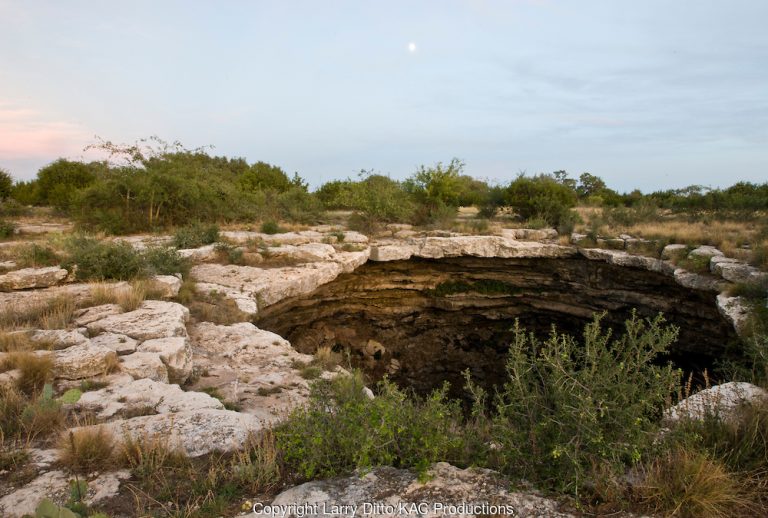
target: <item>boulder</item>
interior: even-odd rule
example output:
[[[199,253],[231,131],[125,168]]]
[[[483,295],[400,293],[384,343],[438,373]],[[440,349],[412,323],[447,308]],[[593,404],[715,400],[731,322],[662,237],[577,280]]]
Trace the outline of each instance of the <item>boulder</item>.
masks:
[[[198,248],[190,249],[182,249],[178,250],[179,256],[195,261],[208,261],[215,260],[217,256],[217,252],[215,244],[210,244]]]
[[[66,270],[57,266],[37,268],[26,268],[9,272],[0,276],[0,291],[21,290],[35,288],[46,288],[57,285],[68,276],[69,272]]]
[[[105,304],[77,310],[74,313],[74,323],[79,326],[86,326],[91,323],[113,315],[118,315],[124,312],[118,304]]]
[[[702,275],[678,268],[674,270],[673,274],[676,282],[682,286],[691,289],[706,291],[718,292],[722,291],[724,284],[721,280],[707,275]]]
[[[171,302],[151,300],[145,300],[136,310],[116,315],[112,315],[86,324],[88,331],[93,334],[108,332],[123,334],[140,341],[152,339],[179,336],[183,337],[187,335],[185,323],[189,320],[189,310],[181,304]]]
[[[54,374],[56,378],[74,380],[87,378],[105,374],[115,367],[117,363],[117,356],[115,351],[100,345],[94,345],[89,341],[54,352]]]
[[[718,310],[722,316],[732,324],[738,335],[744,335],[748,330],[748,324],[751,313],[751,307],[743,297],[732,297],[722,293],[717,296],[716,301]]]
[[[26,515],[34,516],[36,508],[42,498],[47,497],[59,502],[65,502],[69,495],[69,475],[62,471],[52,471],[42,474],[24,486],[0,498],[0,515],[7,518],[20,518]]]
[[[167,369],[169,378],[176,383],[183,383],[188,379],[192,372],[193,365],[192,354],[192,350],[189,341],[186,337],[172,337],[166,338],[153,339],[144,341],[138,348],[138,352],[148,352],[157,354]]]
[[[85,344],[89,342],[88,338],[82,333],[76,330],[70,330],[63,329],[59,330],[38,330],[32,333],[30,339],[35,342],[42,343],[51,344],[54,349],[64,349],[76,345]]]
[[[154,439],[167,444],[169,448],[177,448],[191,457],[197,457],[217,451],[226,453],[242,449],[251,434],[259,431],[275,421],[268,415],[260,416],[219,409],[198,409],[191,411],[182,411],[174,413],[143,416],[114,421],[101,425],[111,431],[116,438],[128,436],[136,440]]]
[[[665,417],[673,422],[683,419],[701,420],[708,416],[718,417],[727,422],[732,420],[738,416],[737,411],[743,404],[755,404],[768,399],[768,391],[746,382],[730,382],[721,385],[717,385],[692,395],[665,411]]]
[[[160,358],[158,354],[146,352],[138,352],[120,357],[120,367],[122,371],[130,375],[135,379],[149,379],[165,383],[169,383],[169,378],[167,368]]]
[[[144,407],[152,408],[156,413],[172,413],[186,411],[197,411],[205,409],[224,409],[223,405],[219,400],[201,392],[184,391],[177,385],[164,383],[149,379],[141,379],[120,385],[111,385],[103,389],[83,393],[77,405],[94,410],[99,418],[109,419],[114,417],[123,411]]]
[[[429,517],[452,516],[511,516],[524,518],[539,517],[563,518],[573,516],[559,511],[559,504],[554,500],[543,497],[533,492],[510,491],[509,482],[495,472],[478,468],[460,469],[446,463],[436,463],[421,480],[414,472],[388,467],[379,467],[364,475],[360,473],[347,477],[309,482],[282,492],[272,502],[271,506],[305,504],[303,516],[307,518],[374,516],[424,516]],[[375,504],[381,506],[377,508],[367,507]],[[344,508],[332,508],[341,504]]]
[[[690,257],[706,257],[711,258],[717,256],[724,256],[723,252],[716,248],[712,246],[707,245],[703,245],[696,248],[690,251],[688,255]]]
[[[119,355],[127,355],[136,352],[138,341],[126,335],[113,333],[103,333],[90,340],[92,344],[106,347],[114,351]]]
[[[269,256],[282,257],[298,262],[312,262],[332,260],[336,253],[336,251],[332,245],[324,243],[310,243],[301,245],[282,245],[278,247],[272,247],[267,249]]]
[[[149,280],[149,288],[157,292],[163,298],[173,298],[177,296],[182,285],[182,281],[180,278],[173,275],[156,275]]]
[[[683,244],[669,244],[664,247],[661,254],[661,258],[667,260],[684,257],[688,255],[688,246]]]

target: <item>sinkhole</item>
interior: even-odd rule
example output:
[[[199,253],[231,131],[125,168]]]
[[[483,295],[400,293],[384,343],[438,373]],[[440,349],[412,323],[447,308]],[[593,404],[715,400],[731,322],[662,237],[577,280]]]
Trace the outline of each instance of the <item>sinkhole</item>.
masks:
[[[340,352],[375,381],[386,375],[399,385],[423,394],[449,381],[452,395],[463,396],[463,372],[468,368],[474,380],[489,388],[505,381],[505,355],[515,321],[544,339],[555,325],[558,331],[580,336],[594,313],[607,312],[602,323],[620,333],[634,308],[641,317],[654,317],[660,312],[681,331],[668,359],[684,370],[695,375],[728,357],[738,339],[732,326],[717,311],[715,294],[682,287],[665,274],[578,258],[554,259],[458,257],[434,260],[421,259],[387,262],[370,262],[307,295],[284,300],[263,310],[256,321],[257,326],[277,333],[289,340],[298,351],[311,354],[324,345]]]

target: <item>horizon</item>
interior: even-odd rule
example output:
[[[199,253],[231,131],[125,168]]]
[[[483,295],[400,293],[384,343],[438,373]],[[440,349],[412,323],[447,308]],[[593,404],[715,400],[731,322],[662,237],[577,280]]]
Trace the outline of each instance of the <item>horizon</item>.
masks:
[[[0,88],[0,164],[17,180],[32,180],[38,169],[60,157],[79,160],[96,135],[115,142],[130,142],[152,135],[190,147],[214,145],[210,154],[268,162],[305,178],[314,189],[329,180],[352,178],[362,169],[372,169],[401,181],[421,166],[462,158],[469,176],[507,183],[523,170],[530,175],[565,169],[573,179],[588,171],[618,191],[652,191],[696,185],[722,188],[740,181],[765,182],[768,177],[768,41],[761,24],[768,16],[768,4],[754,0],[665,3],[657,0],[640,4],[591,1],[573,5],[558,0],[464,1],[361,5],[349,2],[294,2],[215,5],[202,2],[133,2],[131,6],[0,0],[0,62],[5,76]]]

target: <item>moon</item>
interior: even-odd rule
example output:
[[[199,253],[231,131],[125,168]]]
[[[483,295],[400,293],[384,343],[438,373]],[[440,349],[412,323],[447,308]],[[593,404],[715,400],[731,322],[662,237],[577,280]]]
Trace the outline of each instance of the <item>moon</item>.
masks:
[[[413,42],[409,42],[408,45],[408,50],[410,53],[414,53],[416,50],[416,44]]]

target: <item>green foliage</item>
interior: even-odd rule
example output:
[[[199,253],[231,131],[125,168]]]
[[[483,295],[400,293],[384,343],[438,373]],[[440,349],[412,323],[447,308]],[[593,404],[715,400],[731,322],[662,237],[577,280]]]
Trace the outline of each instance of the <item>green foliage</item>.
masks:
[[[537,217],[546,221],[551,227],[557,227],[569,217],[570,209],[576,204],[576,194],[571,188],[558,182],[552,176],[543,174],[531,177],[519,176],[506,188],[506,204],[514,208],[522,218],[527,220],[533,217]]]
[[[317,199],[302,186],[294,186],[283,192],[277,196],[277,203],[280,217],[286,220],[306,224],[315,223],[319,219],[322,208],[321,202]]]
[[[17,254],[17,262],[27,267],[36,267],[57,265],[61,262],[61,258],[57,252],[48,246],[40,245],[35,243],[19,247]]]
[[[198,221],[193,223],[177,229],[173,238],[173,245],[178,249],[187,249],[200,247],[204,245],[215,243],[219,238],[219,229],[217,225],[206,225]]]
[[[72,404],[77,403],[82,395],[82,391],[77,388],[73,388],[67,390],[59,399],[60,402],[66,404]]]
[[[10,197],[12,193],[13,184],[13,180],[9,172],[2,168],[0,168],[0,202]]]
[[[277,222],[271,220],[263,222],[260,228],[260,231],[265,234],[272,235],[282,232],[282,230],[279,226]]]
[[[75,236],[68,241],[66,247],[70,257],[61,266],[71,271],[75,270],[75,275],[78,280],[129,280],[143,275],[145,263],[141,255],[129,243],[104,241],[84,236]]]
[[[38,505],[35,511],[35,518],[80,518],[82,517],[66,507],[62,507],[55,504],[49,499],[45,498]]]
[[[250,166],[238,176],[238,183],[241,189],[247,192],[256,192],[268,190],[275,191],[279,193],[285,192],[295,185],[281,168],[264,162],[259,161]]]
[[[660,366],[653,364],[677,338],[677,329],[665,326],[661,316],[651,320],[641,320],[634,315],[626,323],[624,335],[614,339],[611,332],[602,328],[600,315],[586,326],[582,343],[567,335],[558,335],[554,330],[544,343],[515,326],[506,366],[508,380],[496,395],[494,403],[496,414],[490,418],[488,428],[491,441],[500,446],[488,454],[491,466],[538,483],[548,488],[578,493],[594,469],[606,469],[616,474],[623,473],[626,466],[639,462],[652,443],[662,407],[669,402],[680,380],[680,374],[669,366]],[[481,390],[469,384],[476,397],[476,415],[484,412],[485,396]]]
[[[98,175],[104,172],[107,168],[106,164],[98,162],[85,163],[72,161],[64,159],[59,159],[54,162],[40,169],[37,175],[36,188],[37,199],[35,204],[50,205],[64,211],[68,210],[80,191],[95,182]]]
[[[12,199],[24,206],[37,204],[39,197],[37,181],[33,180],[34,181],[24,181],[18,182],[13,186],[11,194]]]
[[[364,393],[364,383],[359,375],[338,377],[332,381],[320,380],[313,384],[308,406],[294,411],[285,423],[275,431],[278,446],[286,463],[302,477],[309,479],[343,474],[358,468],[366,469],[381,465],[415,468],[423,473],[433,462],[445,459],[457,445],[457,438],[451,431],[460,418],[459,404],[446,400],[446,386],[423,400],[409,396],[386,380],[378,384],[378,396],[372,400]]]
[[[13,236],[16,227],[13,223],[0,219],[0,239],[8,238]]]
[[[147,275],[170,275],[181,274],[185,277],[188,273],[190,268],[190,264],[189,260],[183,257],[176,248],[170,247],[149,247],[141,253],[144,263],[144,270]]]

